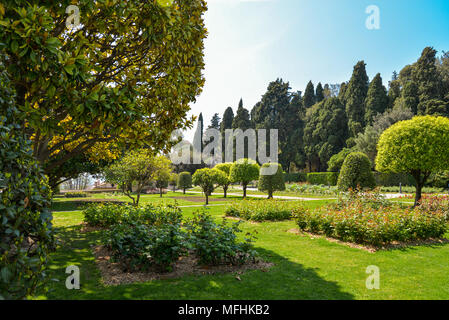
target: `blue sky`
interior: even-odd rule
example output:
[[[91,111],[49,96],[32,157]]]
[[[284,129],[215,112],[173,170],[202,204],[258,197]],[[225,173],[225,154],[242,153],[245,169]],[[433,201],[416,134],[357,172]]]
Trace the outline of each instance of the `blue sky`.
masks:
[[[213,114],[217,112],[221,116],[229,105],[236,111],[239,99],[243,98],[244,106],[250,110],[266,90],[268,83],[279,77],[289,82],[293,90],[304,90],[308,81],[327,83],[339,83],[349,80],[354,65],[360,60],[365,61],[370,79],[379,71],[384,79],[384,86],[388,83],[394,70],[399,72],[402,67],[417,60],[424,47],[431,46],[440,52],[444,50],[449,52],[449,0],[230,0],[208,0],[209,9],[205,16],[206,25],[209,34],[205,44],[205,55],[206,67],[204,71],[206,82],[203,92],[192,107],[191,114],[197,115],[202,111],[207,127]],[[380,10],[380,30],[368,30],[364,24],[369,15],[365,11],[369,5],[377,5]],[[192,136],[193,130],[186,133],[186,139]]]

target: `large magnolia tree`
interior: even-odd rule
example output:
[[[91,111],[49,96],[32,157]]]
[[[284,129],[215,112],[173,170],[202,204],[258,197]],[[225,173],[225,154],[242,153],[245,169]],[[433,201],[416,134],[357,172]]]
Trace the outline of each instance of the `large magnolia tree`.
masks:
[[[207,9],[205,0],[177,0],[170,2],[131,0],[127,1],[111,0],[79,0],[76,4],[79,9],[80,23],[77,27],[70,29],[65,24],[70,15],[65,12],[72,1],[13,0],[0,3],[0,51],[7,55],[4,62],[17,95],[17,106],[26,122],[26,134],[33,140],[33,156],[41,163],[49,177],[52,185],[58,184],[65,175],[64,164],[81,155],[91,154],[96,159],[109,156],[107,150],[146,145],[154,150],[167,149],[170,134],[175,129],[183,129],[192,125],[192,119],[188,119],[189,103],[194,102],[203,85],[203,43],[206,33],[202,15]]]

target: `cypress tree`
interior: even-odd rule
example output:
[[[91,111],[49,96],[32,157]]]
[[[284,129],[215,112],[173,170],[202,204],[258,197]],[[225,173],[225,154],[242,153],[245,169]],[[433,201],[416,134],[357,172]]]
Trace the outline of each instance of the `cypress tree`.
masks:
[[[325,96],[324,98],[324,90],[321,83],[318,83],[317,87],[316,88],[316,103],[318,103],[324,100]]]
[[[209,128],[213,128],[219,130],[220,130],[220,122],[221,120],[218,113],[215,113],[212,118],[211,120],[211,124],[210,124]]]
[[[304,93],[303,101],[304,105],[304,108],[309,108],[315,104],[316,102],[315,92],[313,83],[311,82],[313,81],[309,81],[309,82]]]
[[[250,128],[251,128],[251,124],[249,111],[243,107],[243,102],[244,101],[240,100],[238,109],[232,123],[232,128],[235,129],[240,129],[244,131]]]
[[[418,115],[437,114],[446,114],[446,108],[441,92],[442,82],[437,69],[436,62],[436,50],[430,47],[426,47],[423,51],[421,56],[414,66],[412,74],[413,79],[418,87],[419,102],[417,108]]]
[[[358,133],[362,132],[365,125],[365,100],[367,96],[369,81],[366,71],[366,65],[363,61],[359,61],[355,66],[351,79],[347,86],[345,93],[346,109],[348,120],[348,125],[351,137],[356,137]]]
[[[386,88],[382,85],[382,78],[379,72],[374,78],[371,83],[368,90],[367,97],[365,103],[366,106],[365,121],[366,124],[372,124],[373,119],[375,115],[384,113],[388,106],[388,99],[387,92]]]

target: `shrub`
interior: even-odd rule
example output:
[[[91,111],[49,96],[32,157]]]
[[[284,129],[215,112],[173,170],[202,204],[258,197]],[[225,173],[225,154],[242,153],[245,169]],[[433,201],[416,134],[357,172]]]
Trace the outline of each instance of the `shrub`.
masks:
[[[298,206],[298,202],[275,200],[244,200],[246,201],[233,202],[226,207],[225,212],[227,216],[238,217],[246,220],[250,220],[259,222],[264,221],[278,221],[290,219],[291,215],[292,209]]]
[[[240,221],[229,225],[224,221],[220,224],[216,223],[211,216],[202,211],[195,213],[193,218],[186,223],[186,228],[189,238],[190,246],[194,249],[200,264],[211,265],[227,264],[238,265],[246,263],[247,261],[254,260],[256,256],[256,252],[253,247],[252,243],[255,237],[251,234],[247,233],[243,241],[239,242],[237,238],[237,233],[243,232],[239,229]]]
[[[69,198],[85,198],[90,196],[87,193],[83,192],[66,192],[65,194],[64,192],[64,197]]]
[[[339,153],[332,156],[328,162],[328,171],[331,172],[338,172],[340,171],[345,159],[352,151],[352,149],[347,148],[343,148]]]
[[[343,190],[362,188],[369,188],[371,189],[375,187],[375,180],[373,174],[371,170],[371,164],[369,158],[363,153],[359,152],[355,152],[348,155],[345,160],[342,167],[338,180],[338,189]]]
[[[83,212],[84,216],[84,220],[89,226],[100,227],[109,227],[117,224],[124,223],[132,224],[133,223],[139,223],[147,225],[154,226],[169,224],[177,224],[181,222],[182,216],[181,211],[178,207],[171,205],[160,205],[156,206],[151,204],[141,207],[137,207],[128,205],[102,204],[90,204]]]
[[[295,182],[293,183],[306,182],[307,180],[307,174],[305,173],[285,173],[284,171],[284,181],[288,183],[290,183]]]
[[[182,254],[186,253],[185,239],[184,235],[179,224],[169,224],[157,226],[151,226],[137,222],[123,224],[117,224],[108,232],[102,242],[113,252],[113,258],[124,266],[126,271],[146,270],[153,266],[162,272],[171,271],[172,264],[176,262]]]
[[[283,191],[286,189],[282,167],[280,164],[274,163],[266,163],[261,167],[259,176],[258,189],[264,192],[268,192],[268,198],[271,199],[273,198],[273,191]],[[273,172],[266,172],[269,174],[264,174],[265,170],[275,170],[275,174],[270,174]]]
[[[178,181],[178,188],[183,189],[183,193],[185,194],[187,189],[192,187],[192,177],[190,173],[188,172],[183,172],[179,174]]]
[[[14,93],[4,72],[0,60],[0,214],[1,218],[0,229],[0,299],[23,299],[35,292],[37,288],[43,284],[46,279],[46,267],[49,253],[54,247],[54,237],[51,223],[52,217],[50,210],[50,190],[47,179],[32,155],[31,148],[31,143],[24,134],[24,127],[18,118],[18,112],[14,105]]]
[[[400,205],[391,203],[387,205],[375,195],[359,195],[354,194],[349,198],[337,204],[333,204],[310,211],[303,208],[295,209],[293,213],[300,230],[321,234],[344,241],[379,246],[397,241],[423,240],[433,238],[440,238],[448,231],[447,213],[440,208],[435,211],[435,207],[425,207],[414,209],[404,208]]]
[[[308,173],[307,176],[307,182],[313,185],[326,185],[333,186],[337,185],[338,173],[334,172],[324,172],[322,173]]]

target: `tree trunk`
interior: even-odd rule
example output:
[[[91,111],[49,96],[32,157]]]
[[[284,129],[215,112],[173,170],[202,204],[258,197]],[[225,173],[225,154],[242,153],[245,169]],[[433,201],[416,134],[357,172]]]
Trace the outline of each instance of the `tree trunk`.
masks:
[[[164,189],[160,188],[160,198],[164,197],[163,196],[163,190]]]
[[[227,198],[227,193],[228,187],[223,187],[224,193],[224,198]]]
[[[243,198],[245,199],[246,198],[246,194],[247,184],[243,184]]]
[[[421,183],[417,183],[416,186],[416,193],[414,207],[415,207],[419,206],[421,201],[422,195],[422,185]]]
[[[421,172],[421,170],[415,170],[411,172],[411,173],[415,180],[416,193],[415,198],[414,208],[420,205],[422,197],[422,189],[424,186],[426,181],[430,175],[430,172]]]
[[[205,192],[206,201],[206,205],[210,204],[209,203],[208,194],[209,193]]]
[[[183,194],[186,194],[186,189],[184,187],[183,192]]]
[[[269,195],[268,193],[268,199],[273,199],[273,191],[271,190],[268,191]]]

